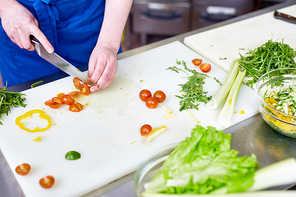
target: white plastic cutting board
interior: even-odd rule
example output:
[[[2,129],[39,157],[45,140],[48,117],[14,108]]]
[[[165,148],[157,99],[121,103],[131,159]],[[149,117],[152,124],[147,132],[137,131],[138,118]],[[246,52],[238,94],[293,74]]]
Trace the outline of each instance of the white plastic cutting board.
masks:
[[[176,66],[176,58],[180,61],[186,61],[189,68],[194,69],[191,59],[201,58],[206,62],[210,62],[179,42],[174,42],[121,60],[119,60],[119,68],[115,80],[109,87],[102,91],[87,96],[81,97],[80,102],[86,105],[84,110],[78,113],[70,112],[66,106],[56,109],[51,109],[44,105],[45,101],[62,92],[66,93],[74,90],[71,77],[64,78],[23,92],[27,95],[27,108],[14,108],[10,114],[4,118],[4,125],[0,126],[0,141],[1,149],[19,184],[27,197],[80,196],[92,191],[128,174],[135,171],[140,163],[153,151],[168,144],[178,142],[188,137],[196,124],[186,111],[179,112],[179,100],[173,95],[178,95],[181,88],[177,85],[187,82],[184,72],[179,74],[165,69],[171,66]],[[54,124],[49,130],[39,133],[29,133],[19,128],[14,122],[17,117],[32,109],[43,109],[51,118]],[[253,90],[243,85],[236,107],[237,112],[233,117],[234,124],[258,113]],[[138,96],[141,89],[149,89],[152,93],[160,89],[166,93],[167,99],[163,104],[173,111],[176,115],[169,119],[162,118],[166,113],[160,106],[155,109],[148,109]],[[202,103],[199,111],[191,110],[202,126],[210,125],[221,129],[225,129],[217,123],[218,110],[207,110]],[[147,123],[155,128],[163,125],[167,125],[167,130],[148,144],[146,138],[141,136],[139,130],[142,125]],[[44,189],[39,186],[39,178],[49,175],[55,176],[56,182],[51,189]],[[32,170],[27,176],[19,176],[14,171],[16,166],[25,162],[31,164]],[[218,78],[222,83],[226,79],[227,73],[213,64],[212,69],[207,75]],[[205,89],[212,95],[220,88],[214,78],[206,79]],[[72,150],[80,152],[82,156],[79,160],[69,161],[64,158],[66,153]],[[41,142],[32,141],[32,137],[47,136]],[[239,114],[241,110],[245,110],[245,114]]]
[[[220,27],[204,32],[187,37],[184,39],[184,43],[191,48],[204,57],[209,59],[218,66],[228,72],[233,61],[234,60],[240,57],[239,52],[243,55],[249,50],[253,50],[270,40],[281,42],[283,38],[285,43],[294,48],[296,47],[296,24],[289,23],[282,20],[276,19],[273,17],[274,12],[270,12],[265,14],[254,17],[241,21]],[[294,5],[278,10],[279,11],[296,17],[296,5]]]

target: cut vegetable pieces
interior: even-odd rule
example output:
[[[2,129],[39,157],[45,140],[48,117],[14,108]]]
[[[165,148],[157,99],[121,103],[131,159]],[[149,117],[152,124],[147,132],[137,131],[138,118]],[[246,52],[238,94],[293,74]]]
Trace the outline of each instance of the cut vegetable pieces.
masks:
[[[167,114],[171,114],[174,112],[172,111],[164,105],[159,103],[159,104],[164,110]]]
[[[214,95],[208,103],[207,101],[206,108],[211,109],[216,109],[218,106],[227,95],[232,87],[239,70],[239,65],[237,60],[235,61],[234,61],[231,68],[226,80],[217,93]]]
[[[186,110],[188,114],[192,117],[194,121],[198,124],[201,122],[199,121],[198,121],[192,113],[188,110]]]
[[[166,130],[167,128],[164,124],[163,126],[153,129],[152,130],[147,136],[147,141],[149,142],[156,137]]]
[[[246,70],[239,70],[239,71],[231,89],[228,96],[224,106],[220,112],[218,117],[218,121],[221,125],[225,127],[229,127],[231,124],[232,118],[234,111],[235,106],[239,91],[244,78],[246,74]]]

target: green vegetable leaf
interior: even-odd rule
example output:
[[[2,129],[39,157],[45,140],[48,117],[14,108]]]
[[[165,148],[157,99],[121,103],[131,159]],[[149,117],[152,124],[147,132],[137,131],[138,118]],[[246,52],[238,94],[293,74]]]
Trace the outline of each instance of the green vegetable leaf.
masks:
[[[160,171],[153,180],[145,184],[145,191],[153,193],[182,194],[206,194],[213,193],[217,194],[239,192],[245,191],[253,185],[254,179],[253,181],[254,174],[258,167],[256,156],[252,154],[250,157],[245,156],[241,157],[237,156],[239,152],[230,148],[231,142],[231,134],[224,134],[222,130],[217,131],[214,127],[210,127],[205,128],[198,125],[193,130],[190,137],[180,143],[170,155],[163,165]]]

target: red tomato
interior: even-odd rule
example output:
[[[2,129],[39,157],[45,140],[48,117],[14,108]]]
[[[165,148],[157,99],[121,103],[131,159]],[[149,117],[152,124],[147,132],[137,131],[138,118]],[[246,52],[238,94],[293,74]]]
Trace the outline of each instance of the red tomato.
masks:
[[[54,97],[53,96],[52,101],[56,103],[63,104],[62,98]]]
[[[89,95],[90,94],[90,90],[89,86],[85,83],[83,83],[80,88],[80,92],[85,95]]]
[[[75,98],[79,97],[81,93],[78,91],[73,91],[69,94],[74,98]]]
[[[148,97],[150,98],[147,98],[146,102],[146,106],[151,109],[153,109],[157,107],[158,106],[158,102],[157,98],[153,97]]]
[[[49,107],[54,108],[55,108],[55,109],[60,107],[60,105],[62,104],[58,103],[55,102],[54,104],[50,104]]]
[[[196,58],[198,59],[193,59],[192,62],[195,66],[198,66],[202,63],[202,59],[200,59]]]
[[[73,77],[73,83],[75,88],[79,90],[80,90],[81,84],[81,80],[79,78],[75,77],[74,79]]]
[[[26,163],[22,163],[24,164],[18,165],[15,169],[16,173],[20,175],[26,175],[30,172],[31,168],[32,167],[28,164]]]
[[[143,125],[140,129],[141,136],[147,135],[150,131],[151,133],[152,127],[148,124],[144,124],[146,125]]]
[[[200,67],[201,71],[206,73],[210,71],[211,69],[211,65],[208,63],[204,63],[200,65]]]
[[[79,103],[74,103],[76,104],[73,104],[69,106],[69,110],[73,112],[79,112],[83,109],[83,105]]]
[[[165,93],[163,91],[159,90],[155,92],[153,96],[156,98],[157,98],[158,102],[161,103],[164,101],[165,101],[166,97]]]
[[[69,105],[71,105],[75,103],[75,101],[71,95],[67,94],[63,96],[62,99],[63,103]]]
[[[43,104],[47,105],[51,105],[56,103],[51,99],[49,100],[48,100]]]
[[[54,177],[49,175],[47,176],[46,176],[40,179],[39,182],[39,183],[41,186],[42,187],[47,189],[52,187],[55,181]]]
[[[62,99],[62,97],[66,94],[62,93],[58,93],[60,94],[56,94],[58,95],[55,97],[60,98]]]
[[[146,89],[143,89],[139,94],[140,99],[145,102],[146,102],[147,98],[151,97],[152,95],[150,91]]]

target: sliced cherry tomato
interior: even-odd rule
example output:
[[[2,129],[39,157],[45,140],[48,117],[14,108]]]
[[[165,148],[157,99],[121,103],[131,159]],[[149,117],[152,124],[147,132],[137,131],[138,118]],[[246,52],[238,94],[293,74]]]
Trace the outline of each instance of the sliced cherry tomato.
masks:
[[[63,96],[62,100],[64,104],[71,105],[75,103],[75,101],[71,95],[67,94]]]
[[[74,98],[78,98],[79,97],[81,93],[78,91],[73,91],[69,94]]]
[[[202,59],[201,59],[195,58],[197,59],[193,59],[192,62],[195,66],[198,66],[202,63]]]
[[[69,106],[69,110],[73,112],[79,112],[83,109],[83,105],[79,103],[74,103],[76,104],[73,104]]]
[[[147,98],[146,102],[146,106],[151,109],[153,109],[157,107],[158,106],[158,102],[157,98],[153,97],[148,97],[150,98]]]
[[[150,132],[151,132],[152,128],[149,124],[144,124],[146,125],[143,125],[140,129],[141,136],[145,136],[146,135]]]
[[[201,71],[206,73],[210,71],[211,69],[211,64],[207,63],[204,63],[200,65],[200,67]]]
[[[54,108],[55,108],[55,109],[60,107],[60,105],[62,104],[58,103],[55,102],[54,104],[50,104],[49,107]]]
[[[82,84],[80,79],[76,77],[73,79],[73,81],[74,87],[79,90],[80,90],[81,84]]]
[[[31,168],[32,167],[28,164],[26,163],[22,163],[24,164],[18,165],[15,169],[16,173],[20,175],[26,175],[30,172]]]
[[[146,89],[143,89],[139,94],[140,99],[145,102],[146,102],[147,98],[151,97],[152,95],[150,91]]]
[[[85,95],[89,95],[90,94],[90,90],[89,86],[85,83],[83,83],[80,88],[80,92]]]
[[[163,91],[159,90],[155,92],[153,96],[156,98],[157,98],[158,102],[161,103],[164,101],[165,101],[166,97],[165,93]]]
[[[62,99],[62,97],[66,94],[64,93],[61,93],[57,94],[58,95],[55,97],[60,98]]]
[[[54,184],[55,180],[53,176],[47,175],[49,176],[46,176],[40,179],[39,182],[39,183],[41,186],[42,187],[47,189],[52,187]]]
[[[63,104],[63,102],[62,98],[54,97],[53,96],[52,101],[56,103]]]
[[[56,103],[51,99],[49,100],[48,100],[43,104],[47,105],[51,105]]]

